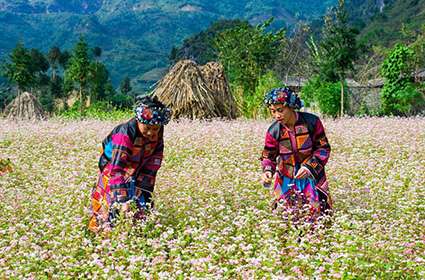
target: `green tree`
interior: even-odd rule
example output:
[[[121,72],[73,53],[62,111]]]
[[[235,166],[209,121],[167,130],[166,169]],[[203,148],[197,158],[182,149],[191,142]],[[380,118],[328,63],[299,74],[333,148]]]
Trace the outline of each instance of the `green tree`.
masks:
[[[339,0],[337,6],[330,9],[324,18],[324,26],[322,30],[321,40],[317,46],[312,40],[310,47],[317,73],[321,80],[332,83],[336,82],[340,82],[340,115],[344,115],[344,83],[348,72],[354,69],[353,62],[358,58],[358,46],[356,40],[358,31],[350,26],[344,0]]]
[[[132,89],[131,85],[131,81],[129,77],[127,75],[122,81],[120,85],[120,90],[122,94],[126,95],[130,94],[129,93]]]
[[[90,89],[90,100],[94,102],[106,99],[105,90],[105,86],[109,79],[109,72],[104,64],[100,62],[100,58],[102,54],[102,49],[99,47],[95,47],[92,49],[92,53],[95,59],[90,65],[89,73],[90,83],[89,81]]]
[[[246,22],[235,28],[226,30],[219,34],[215,42],[215,46],[220,61],[223,65],[233,90],[240,89],[243,91],[241,97],[235,96],[236,100],[240,103],[239,106],[245,109],[247,100],[251,99],[255,92],[259,77],[265,73],[273,64],[274,59],[279,50],[279,46],[285,37],[285,31],[281,29],[275,32],[265,30],[272,23],[273,19],[271,19],[255,27],[252,26]]]
[[[411,45],[409,46],[414,52],[414,69],[416,74],[419,73],[420,69],[424,67],[425,67],[425,24],[424,24],[416,35],[415,39]],[[415,76],[415,82],[418,82],[419,79]]]
[[[114,97],[112,96],[116,95],[116,91],[111,81],[108,81],[105,86],[105,95],[109,98],[107,99]]]
[[[329,82],[321,80],[319,76],[315,76],[314,78],[310,79],[307,83],[302,89],[301,96],[306,106],[310,107],[317,108],[325,115],[333,117],[337,117],[340,112],[340,86],[339,82]]]
[[[66,69],[68,67],[68,63],[71,57],[71,54],[66,50],[62,52],[60,57],[59,59],[59,63],[63,69]]]
[[[50,80],[49,85],[49,91],[52,97],[55,98],[62,98],[66,97],[64,90],[64,82],[62,77],[60,76],[56,76],[56,78],[52,80],[52,79]]]
[[[56,46],[53,46],[49,51],[47,55],[47,58],[50,65],[51,70],[51,80],[55,80],[60,63],[60,59],[62,54],[60,48]]]
[[[102,54],[102,49],[99,47],[94,47],[92,50],[92,52],[95,58],[100,58]]]
[[[169,57],[168,57],[171,63],[171,64],[175,64],[180,58],[178,55],[178,48],[175,46],[173,46],[170,52]]]
[[[31,93],[35,89],[41,89],[49,84],[49,78],[46,73],[49,68],[49,65],[47,60],[43,53],[36,49],[27,50],[23,44],[19,42],[12,51],[9,57],[10,62],[4,65],[4,74],[12,84],[16,84],[18,88],[18,98],[22,91],[30,89]],[[41,92],[39,97],[46,93]],[[51,99],[49,102],[52,103]]]
[[[120,85],[119,92],[115,92],[111,99],[112,104],[120,108],[126,108],[131,107],[131,106],[133,102],[133,96],[130,94],[132,89],[131,85],[131,81],[129,77],[127,76],[121,81]]]
[[[14,95],[12,94],[11,93],[11,89],[10,84],[5,81],[0,77],[0,111],[2,111],[6,105],[10,103],[13,99]]]
[[[44,86],[47,86],[49,82],[49,78],[46,73],[47,72],[49,68],[49,64],[47,59],[46,59],[45,55],[38,50],[39,49],[34,49],[31,49],[29,53],[31,58],[29,66],[30,71],[33,78],[32,77],[31,87],[39,89]]]
[[[66,91],[64,87],[64,81],[62,77],[58,73],[62,67],[63,70],[69,58],[69,53],[66,51],[62,52],[59,47],[53,46],[49,51],[47,55],[47,59],[49,63],[51,71],[51,75],[49,85],[49,95],[53,98],[60,98],[62,99],[66,97]],[[63,104],[66,104],[65,100],[63,100]]]
[[[384,61],[381,67],[381,73],[385,80],[384,86],[381,92],[383,111],[386,114],[406,115],[411,113],[413,106],[423,105],[423,98],[422,96],[413,85],[411,75],[414,65],[414,60],[415,56],[414,51],[405,45],[401,44],[397,44]]]
[[[120,91],[117,92],[114,88],[111,82],[109,81],[106,85],[105,89],[107,93],[108,99],[112,104],[114,106],[120,108],[130,108],[133,103],[133,97],[127,94],[124,94],[121,90],[123,89],[121,88],[120,87]]]
[[[94,102],[98,100],[102,100],[106,98],[105,90],[105,86],[109,79],[109,73],[106,67],[103,63],[96,61],[91,63],[90,68],[90,74],[89,72],[90,80],[89,84],[90,86],[90,100]]]
[[[269,110],[263,104],[264,94],[274,88],[279,88],[285,86],[283,82],[277,76],[274,72],[270,70],[259,78],[257,86],[255,90],[255,94],[249,97],[247,101],[247,110],[251,118],[265,117],[269,116]]]
[[[24,90],[32,84],[34,77],[30,66],[31,64],[31,56],[28,50],[24,46],[20,41],[12,51],[9,57],[10,62],[4,65],[4,75],[12,84],[16,84],[18,88],[18,95]]]
[[[65,72],[65,81],[72,81],[73,87],[77,86],[79,92],[80,112],[80,116],[84,115],[83,114],[83,109],[87,94],[86,92],[88,83],[90,68],[90,61],[88,55],[88,47],[83,37],[80,37],[79,41],[78,41],[70,58],[68,67]]]
[[[47,91],[40,95],[40,97],[38,98],[43,109],[48,112],[53,112],[55,107],[55,100],[51,90],[50,91],[50,87]]]

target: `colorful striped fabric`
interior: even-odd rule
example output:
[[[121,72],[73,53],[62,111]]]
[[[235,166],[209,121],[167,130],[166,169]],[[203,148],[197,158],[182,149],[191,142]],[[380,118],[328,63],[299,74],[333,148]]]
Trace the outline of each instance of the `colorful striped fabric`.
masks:
[[[297,120],[294,127],[294,131],[292,131],[278,121],[273,122],[266,133],[264,149],[261,156],[261,160],[263,171],[278,172],[277,179],[282,178],[293,179],[300,168],[304,167],[308,169],[314,179],[314,184],[319,192],[319,199],[322,204],[323,201],[323,210],[332,208],[332,202],[329,194],[325,171],[325,167],[330,155],[330,147],[322,123],[318,117],[312,114],[301,112],[297,112]],[[278,180],[275,181],[275,190],[278,186]],[[284,185],[282,189],[287,189],[288,185]]]
[[[89,228],[94,231],[98,231],[104,224],[110,222],[110,209],[113,203],[123,203],[133,199],[142,207],[151,202],[151,195],[154,189],[156,174],[162,163],[164,145],[163,140],[163,128],[160,130],[157,141],[149,141],[141,135],[137,125],[137,120],[131,118],[131,120],[116,127],[105,139],[102,144],[103,151],[99,161],[99,166],[100,172],[98,182],[92,193],[92,216],[89,223]]]
[[[305,204],[309,205],[308,210],[309,210],[308,217],[310,221],[314,221],[320,213],[320,208],[319,195],[316,187],[315,186],[315,180],[312,178],[298,179],[294,179],[282,176],[278,173],[275,182],[274,193],[276,200],[276,202],[284,206],[288,210],[293,212],[300,209]]]

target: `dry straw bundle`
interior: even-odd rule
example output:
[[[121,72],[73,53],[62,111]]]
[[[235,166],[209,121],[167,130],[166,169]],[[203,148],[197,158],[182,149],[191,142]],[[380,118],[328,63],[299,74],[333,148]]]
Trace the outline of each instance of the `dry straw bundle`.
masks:
[[[225,75],[223,67],[220,63],[214,62],[209,62],[200,68],[203,76],[209,88],[213,91],[215,102],[218,106],[218,112],[221,117],[225,117],[233,119],[237,117],[237,110],[235,100],[233,96],[230,91],[229,85]]]
[[[37,100],[35,96],[28,92],[24,92],[18,95],[5,109],[4,113],[7,118],[12,119],[21,119],[36,120],[40,120],[45,119],[45,115],[43,110],[41,106]]]
[[[230,95],[230,91],[222,69],[217,70],[220,66],[215,65],[200,67],[193,61],[189,60],[183,60],[178,62],[158,84],[153,93],[153,95],[157,96],[163,103],[171,108],[173,112],[173,117],[177,118],[184,117],[193,119],[198,118],[210,118],[221,117],[232,118],[236,117],[236,112],[230,114],[226,108],[235,108],[234,104],[226,104],[233,98],[224,95]],[[216,76],[210,77],[210,73]],[[220,70],[222,74],[218,74]]]

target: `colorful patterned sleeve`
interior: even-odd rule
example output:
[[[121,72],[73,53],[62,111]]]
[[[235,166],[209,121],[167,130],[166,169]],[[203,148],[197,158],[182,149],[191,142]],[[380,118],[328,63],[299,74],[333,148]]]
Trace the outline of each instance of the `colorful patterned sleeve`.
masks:
[[[314,126],[313,140],[313,153],[311,157],[306,160],[303,164],[303,166],[307,167],[316,179],[324,168],[329,158],[331,149],[327,138],[325,134],[324,128],[322,122],[318,118]]]
[[[127,195],[127,191],[129,187],[129,182],[126,181],[126,173],[125,168],[127,167],[133,144],[129,136],[125,134],[121,133],[117,133],[112,135],[112,155],[111,159],[110,182],[109,180],[111,191],[114,193],[113,198],[121,202],[121,198],[125,199]]]
[[[141,179],[140,182],[142,188],[153,189],[155,182],[157,172],[161,166],[162,161],[163,157],[164,143],[162,139],[161,139],[156,146],[154,151],[152,155],[150,156],[149,157],[143,165],[140,172],[139,178]]]
[[[260,159],[261,161],[263,172],[268,171],[272,171],[270,172],[274,173],[276,169],[276,159],[278,155],[279,151],[279,146],[278,141],[274,138],[270,132],[269,130],[266,134],[265,141],[265,145]]]

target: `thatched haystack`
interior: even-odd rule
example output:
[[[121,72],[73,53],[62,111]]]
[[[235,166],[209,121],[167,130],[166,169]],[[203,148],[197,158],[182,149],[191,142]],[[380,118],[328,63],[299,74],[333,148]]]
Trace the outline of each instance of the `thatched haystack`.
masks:
[[[200,67],[194,61],[188,60],[182,60],[177,63],[162,80],[160,80],[153,92],[153,95],[158,97],[163,103],[171,108],[173,112],[173,117],[177,118],[181,117],[185,117],[193,119],[198,118],[233,117],[222,112],[226,111],[222,108],[228,106],[223,104],[223,100],[217,92],[211,88],[210,83],[218,88],[225,86],[220,84],[216,78],[209,78],[206,80]],[[209,68],[203,71],[209,73],[211,72]]]
[[[181,117],[196,118],[206,118],[219,117],[217,111],[213,94],[207,85],[200,70],[195,62],[190,60],[182,60],[177,63],[162,80],[160,80],[152,95],[159,97],[157,98],[172,109],[173,117],[177,118]]]
[[[36,120],[40,120],[45,119],[45,115],[43,110],[40,104],[37,100],[35,96],[27,92],[23,92],[16,97],[10,104],[6,106],[4,114],[7,118],[12,119],[21,119]]]
[[[237,117],[237,109],[235,99],[231,93],[229,85],[225,75],[223,66],[217,62],[209,62],[201,67],[200,65],[201,72],[209,88],[213,91],[215,99],[216,104],[219,104],[218,108],[220,116],[229,118],[233,119]]]

